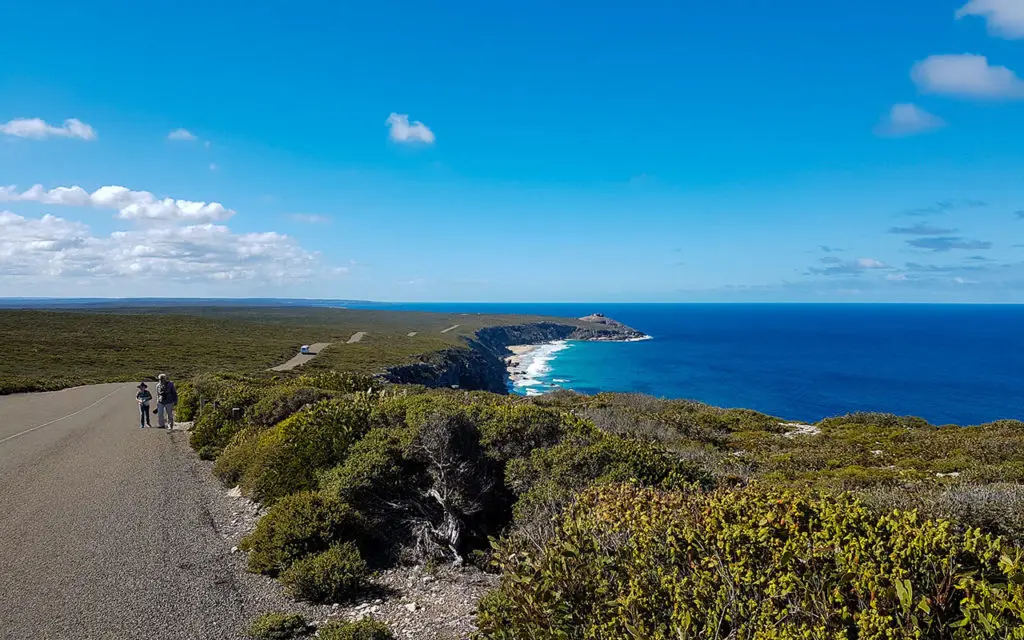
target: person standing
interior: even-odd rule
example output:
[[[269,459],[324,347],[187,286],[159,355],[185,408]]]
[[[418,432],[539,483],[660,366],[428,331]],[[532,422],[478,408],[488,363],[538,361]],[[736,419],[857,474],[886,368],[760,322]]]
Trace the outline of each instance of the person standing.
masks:
[[[157,402],[158,424],[159,428],[163,428],[174,429],[174,409],[177,402],[178,398],[175,386],[173,382],[169,380],[166,374],[160,374],[158,378],[157,395]]]
[[[150,404],[153,397],[146,384],[143,382],[138,385],[137,399],[140,410],[140,428],[151,427],[150,410]]]

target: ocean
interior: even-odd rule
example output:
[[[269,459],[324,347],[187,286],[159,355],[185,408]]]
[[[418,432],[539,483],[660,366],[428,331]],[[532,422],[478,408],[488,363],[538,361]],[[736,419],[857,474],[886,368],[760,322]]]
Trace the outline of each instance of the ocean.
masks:
[[[652,336],[653,340],[627,343],[569,342],[549,345],[531,355],[528,377],[512,391],[529,395],[560,387],[591,393],[602,391],[638,392],[661,397],[692,399],[718,406],[750,408],[788,420],[811,422],[854,411],[876,411],[923,417],[934,424],[973,424],[1006,418],[1024,419],[1024,305],[768,304],[400,304],[373,307],[478,313],[521,313],[574,317],[600,312]]]

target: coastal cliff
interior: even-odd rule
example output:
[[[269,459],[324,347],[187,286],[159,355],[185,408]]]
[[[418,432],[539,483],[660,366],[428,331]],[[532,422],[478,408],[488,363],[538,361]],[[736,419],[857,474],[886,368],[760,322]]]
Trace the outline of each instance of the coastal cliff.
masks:
[[[405,384],[417,384],[429,387],[457,387],[468,390],[482,390],[502,394],[507,393],[508,375],[505,358],[510,355],[509,345],[539,344],[559,340],[606,341],[632,341],[646,339],[646,335],[634,329],[600,314],[594,314],[577,320],[564,322],[546,322],[490,327],[477,331],[472,338],[466,340],[468,348],[451,348],[421,356],[421,361],[388,369],[381,377],[390,382]]]

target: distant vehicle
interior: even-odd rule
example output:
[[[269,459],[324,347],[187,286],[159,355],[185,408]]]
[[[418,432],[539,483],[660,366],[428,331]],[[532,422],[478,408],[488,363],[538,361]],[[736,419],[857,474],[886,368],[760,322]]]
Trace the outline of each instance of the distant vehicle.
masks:
[[[310,355],[311,354],[310,347],[309,345],[302,345],[300,348],[300,354],[306,355]]]

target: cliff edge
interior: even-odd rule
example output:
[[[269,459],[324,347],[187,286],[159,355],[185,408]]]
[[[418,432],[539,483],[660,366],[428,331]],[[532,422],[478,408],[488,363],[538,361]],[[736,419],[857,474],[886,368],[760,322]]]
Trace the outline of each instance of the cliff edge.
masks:
[[[421,356],[419,362],[393,367],[380,376],[391,383],[418,384],[429,387],[456,387],[467,390],[481,390],[504,394],[508,393],[508,374],[504,360],[511,353],[507,347],[511,345],[537,344],[559,340],[602,341],[636,341],[650,338],[643,333],[599,313],[573,320],[556,320],[522,324],[488,327],[477,331],[464,348],[451,348]]]

